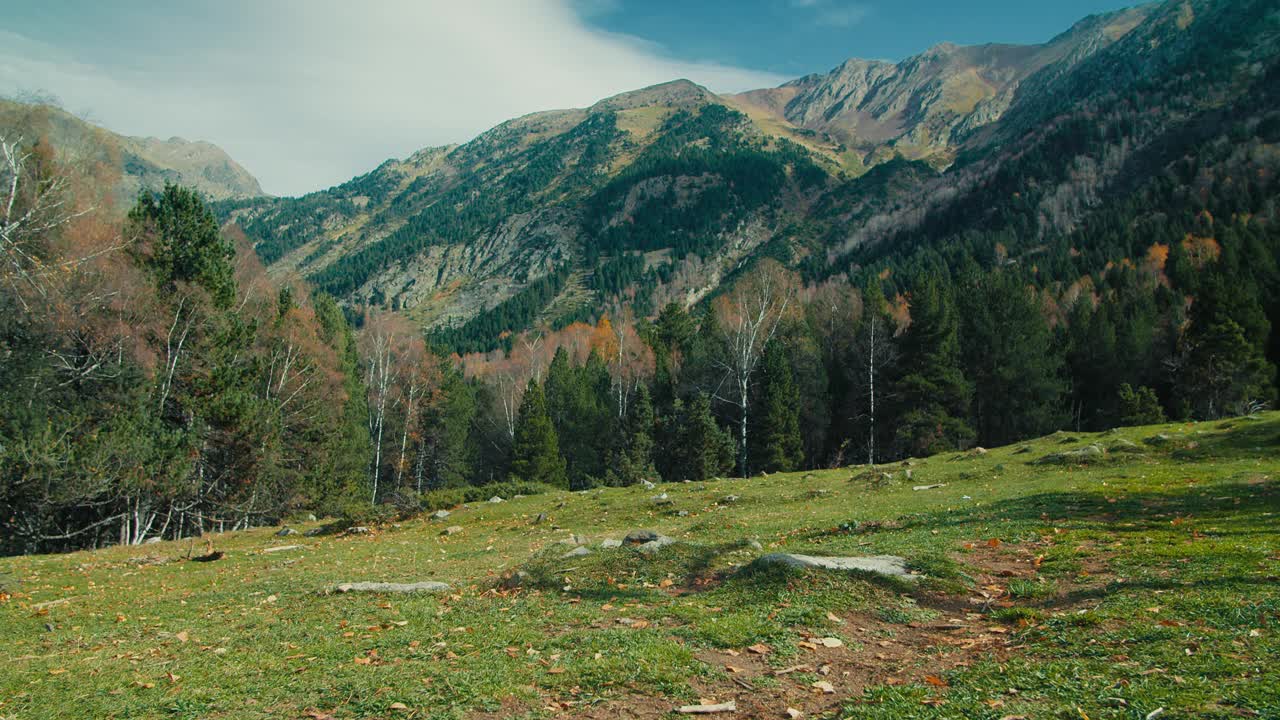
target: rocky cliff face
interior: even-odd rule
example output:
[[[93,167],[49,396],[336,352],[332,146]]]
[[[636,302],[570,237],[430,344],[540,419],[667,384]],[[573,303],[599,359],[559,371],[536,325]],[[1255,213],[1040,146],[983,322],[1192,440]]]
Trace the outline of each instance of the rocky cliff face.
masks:
[[[1089,18],[1045,45],[1025,46],[995,44],[967,47],[944,43],[898,63],[851,59],[827,74],[809,75],[772,90],[756,91],[740,96],[797,127],[826,134],[856,153],[865,167],[896,157],[926,160],[938,167],[946,167],[954,157],[955,149],[974,130],[999,119],[1009,107],[1021,82],[1048,67],[1059,75],[1126,34],[1146,17],[1151,8],[1137,8]]]
[[[264,194],[257,180],[220,148],[210,143],[171,138],[167,140],[122,136],[91,124],[54,106],[0,100],[0,131],[32,140],[45,139],[68,161],[99,163],[112,170],[118,179],[112,189],[117,208],[128,209],[141,189],[161,189],[166,182],[194,187],[210,200],[257,197]]]
[[[850,60],[834,70],[768,89],[721,97],[683,80],[612,97],[587,108],[536,113],[504,123],[461,146],[423,150],[335,188],[299,198],[223,202],[222,217],[240,223],[274,273],[295,272],[351,305],[379,305],[407,313],[426,327],[457,326],[553,276],[559,296],[546,300],[547,282],[540,285],[538,321],[554,322],[565,308],[699,301],[764,253],[804,266],[808,277],[822,277],[864,248],[896,241],[916,247],[1021,217],[1008,231],[1029,243],[1073,228],[1114,193],[1140,186],[1224,124],[1209,115],[1238,107],[1245,118],[1263,111],[1243,104],[1269,78],[1279,77],[1274,0],[1168,0],[1158,4],[1092,17],[1043,45],[938,46],[898,63]]]

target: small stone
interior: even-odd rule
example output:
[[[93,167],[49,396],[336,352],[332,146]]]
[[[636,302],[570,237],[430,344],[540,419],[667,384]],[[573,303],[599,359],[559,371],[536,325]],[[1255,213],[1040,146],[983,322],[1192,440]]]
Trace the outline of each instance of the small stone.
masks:
[[[371,534],[371,528],[364,526],[354,526],[347,529],[346,533],[353,535],[364,535]]]
[[[502,497],[495,495],[488,500],[489,503],[494,504],[505,502],[505,501]]]
[[[735,494],[731,494],[725,496],[718,501],[718,504],[725,505],[730,505],[735,504],[741,501],[741,497]]]
[[[443,520],[449,517],[451,513],[449,511],[441,509],[436,511],[429,515],[429,519],[432,521],[438,521]]]
[[[648,480],[641,480],[641,486],[647,490],[651,490],[656,488],[656,484]]]
[[[688,517],[690,513],[686,510],[681,510],[676,513],[678,517]]]
[[[454,525],[456,526],[448,526],[441,534],[445,536],[449,536],[463,532],[463,527]]]
[[[747,545],[750,549],[758,551],[762,551],[764,549],[762,545],[758,539],[752,538],[747,541]]]
[[[578,546],[560,556],[563,559],[586,556],[592,554],[591,549],[585,546]]]
[[[297,534],[299,532],[287,526],[284,527],[275,534],[278,537],[286,537]]]
[[[600,544],[600,548],[605,549],[613,549],[620,548],[623,543],[621,540],[615,539],[605,539]]]
[[[313,528],[308,530],[303,533],[304,537],[315,537],[320,535],[324,532],[323,528]]]
[[[150,545],[155,544],[160,542],[164,539],[158,536],[154,536],[145,540],[143,544],[146,545]]]
[[[544,523],[548,521],[548,515],[545,513],[539,513],[536,517],[534,521],[535,524],[540,524]]]

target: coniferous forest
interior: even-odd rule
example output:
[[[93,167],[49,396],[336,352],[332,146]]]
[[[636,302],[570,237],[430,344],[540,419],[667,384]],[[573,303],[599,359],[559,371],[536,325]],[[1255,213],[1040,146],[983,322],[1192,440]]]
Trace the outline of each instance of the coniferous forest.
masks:
[[[210,203],[194,189],[165,182],[119,207],[111,194],[119,168],[61,152],[44,137],[0,132],[0,554],[43,552],[180,538],[313,516],[372,523],[497,496],[862,465],[1014,443],[1058,430],[1095,431],[1126,425],[1247,415],[1275,406],[1280,353],[1280,210],[1277,206],[1280,71],[1266,2],[1205,3],[1198,24],[1166,44],[1120,41],[1075,67],[1033,75],[1005,117],[937,166],[899,156],[857,175],[793,141],[763,136],[743,114],[697,94],[692,109],[661,106],[643,145],[632,105],[532,120],[547,127],[502,126],[448,153],[461,172],[393,176],[385,167],[340,187],[298,199],[261,198]],[[412,303],[414,261],[482,247],[512,266],[506,292],[455,322],[424,323]],[[435,298],[465,286],[441,260]],[[1180,6],[1167,2],[1150,13],[1177,28]],[[359,231],[330,231],[359,215]],[[306,273],[314,258],[339,259]]]

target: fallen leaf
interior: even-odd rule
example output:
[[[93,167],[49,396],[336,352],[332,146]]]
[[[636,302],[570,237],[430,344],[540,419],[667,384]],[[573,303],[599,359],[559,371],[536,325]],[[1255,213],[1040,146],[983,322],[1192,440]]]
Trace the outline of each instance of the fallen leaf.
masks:
[[[1000,538],[992,538],[987,541],[987,546],[990,548],[998,548],[1001,544]]]
[[[408,711],[409,709],[407,705],[403,703],[399,702],[395,702],[388,706],[390,710],[397,711]]]
[[[764,655],[771,652],[771,648],[764,644],[756,644],[747,648],[748,651],[755,654]]]
[[[189,636],[187,631],[181,631],[175,634],[175,638],[180,641],[184,643],[188,641]]]
[[[924,678],[924,681],[928,684],[937,687],[950,687],[947,681],[935,675],[929,675]]]

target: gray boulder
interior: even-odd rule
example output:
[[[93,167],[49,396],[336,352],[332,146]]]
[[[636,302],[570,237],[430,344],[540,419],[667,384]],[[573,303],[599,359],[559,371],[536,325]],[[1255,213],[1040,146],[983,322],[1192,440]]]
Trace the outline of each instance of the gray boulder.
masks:
[[[286,526],[274,534],[278,537],[286,537],[298,534],[298,531]]]
[[[440,521],[445,519],[449,517],[451,513],[449,511],[441,509],[443,510],[438,510],[432,513],[428,516],[431,521]]]
[[[372,593],[391,593],[395,594],[412,593],[440,593],[449,591],[451,587],[445,583],[433,581],[426,581],[414,583],[362,582],[344,583],[337,585],[333,590],[338,593],[365,592]]]
[[[620,548],[623,544],[622,540],[614,539],[605,539],[600,544],[600,549],[613,549]]]
[[[488,500],[489,503],[494,504],[505,502],[505,501],[502,497],[495,495]]]
[[[449,536],[463,532],[464,528],[460,526],[448,526],[445,530],[441,532],[442,535]]]
[[[592,550],[585,546],[578,546],[561,555],[561,559],[567,559],[586,556],[592,554]]]
[[[923,577],[909,571],[904,558],[896,556],[840,557],[825,557],[786,553],[773,553],[759,558],[758,562],[766,564],[782,564],[792,567],[844,571],[858,571],[867,572],[914,581]]]
[[[1105,454],[1101,447],[1097,445],[1089,445],[1081,448],[1047,455],[1036,460],[1031,464],[1040,465],[1069,465],[1088,464],[1100,461],[1104,458]]]

